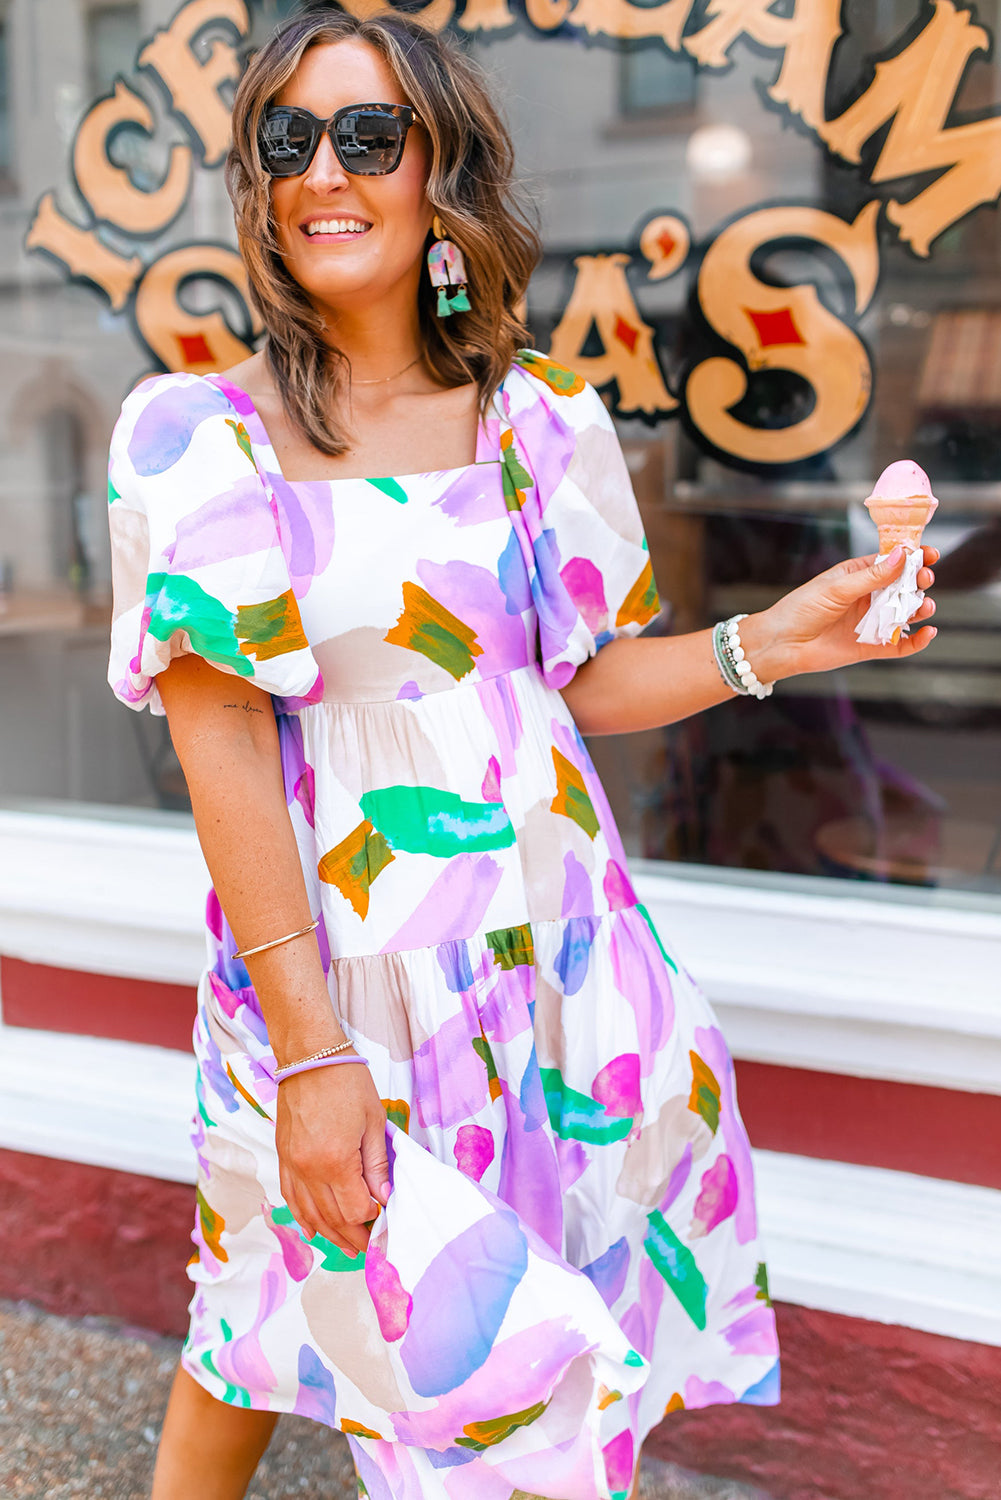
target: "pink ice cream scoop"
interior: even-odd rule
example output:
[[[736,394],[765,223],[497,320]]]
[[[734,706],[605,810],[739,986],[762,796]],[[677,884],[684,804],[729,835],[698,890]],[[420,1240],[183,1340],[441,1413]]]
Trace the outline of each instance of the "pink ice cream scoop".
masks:
[[[923,531],[940,503],[933,495],[928,477],[919,465],[908,459],[894,463],[885,469],[876,484],[872,493],[864,502],[879,532],[879,554],[889,554],[897,544],[913,550],[920,548]]]

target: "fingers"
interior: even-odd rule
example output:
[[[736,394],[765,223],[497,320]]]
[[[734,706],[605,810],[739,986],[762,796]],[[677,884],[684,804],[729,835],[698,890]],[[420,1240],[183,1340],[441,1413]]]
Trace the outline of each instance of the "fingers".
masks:
[[[926,648],[938,633],[937,628],[926,624],[936,612],[936,602],[931,598],[926,598],[908,623],[912,626],[922,627],[907,637],[902,638],[900,644],[905,647],[903,655],[912,655]]]
[[[295,1190],[282,1193],[292,1215],[307,1240],[311,1240],[318,1234],[332,1243],[353,1259],[366,1250],[369,1236],[364,1220],[375,1218],[379,1207],[372,1204],[366,1191],[364,1195],[365,1219],[352,1220],[347,1217],[331,1185],[316,1182],[311,1188],[300,1182]]]
[[[826,586],[827,597],[839,607],[844,608],[891,583],[902,572],[906,555],[905,549],[897,546],[890,554],[851,559],[837,565],[821,576]]]
[[[368,1225],[378,1216],[381,1205],[373,1200],[361,1174],[360,1159],[356,1159],[351,1175],[331,1182],[331,1190],[336,1200],[341,1224],[341,1232],[362,1250],[367,1246],[369,1235]]]
[[[381,1204],[372,1199],[360,1173],[360,1159],[356,1159],[354,1174],[339,1168],[332,1170],[330,1180],[324,1181],[313,1174],[311,1181],[297,1173],[281,1174],[281,1195],[307,1241],[319,1234],[330,1241],[352,1258],[367,1248],[369,1232],[366,1226],[378,1216]]]
[[[377,1206],[384,1206],[388,1200],[391,1188],[389,1176],[385,1121],[384,1116],[375,1126],[366,1131],[361,1144],[361,1159],[362,1175],[367,1188]]]
[[[369,1235],[362,1220],[354,1220],[347,1215],[340,1197],[331,1186],[322,1185],[316,1189],[316,1198],[323,1212],[327,1228],[322,1232],[351,1258],[363,1253],[367,1247]],[[366,1202],[369,1196],[365,1193]]]
[[[934,547],[924,546],[922,550],[923,554],[923,565],[919,570],[917,577],[917,587],[923,590],[931,588],[935,582],[934,565],[940,558],[940,550]]]
[[[877,586],[881,587],[896,578],[903,569],[907,556],[907,550],[899,544],[893,548],[889,554],[877,556],[870,569],[870,573],[877,581]]]
[[[318,1233],[323,1233],[322,1213],[311,1194],[303,1184],[298,1191],[291,1190],[283,1195],[295,1221],[299,1226],[304,1237],[308,1240],[313,1238]]]
[[[931,626],[919,630],[910,636],[902,639],[899,644],[901,656],[910,656],[918,653],[926,649],[938,634],[937,627]]]

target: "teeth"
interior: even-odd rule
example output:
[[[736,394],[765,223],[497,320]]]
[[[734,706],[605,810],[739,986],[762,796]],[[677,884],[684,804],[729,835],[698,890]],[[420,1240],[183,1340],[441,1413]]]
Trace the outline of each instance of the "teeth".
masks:
[[[364,232],[369,227],[367,223],[350,219],[339,219],[327,221],[314,221],[307,226],[307,235],[342,233],[349,232],[359,233]]]

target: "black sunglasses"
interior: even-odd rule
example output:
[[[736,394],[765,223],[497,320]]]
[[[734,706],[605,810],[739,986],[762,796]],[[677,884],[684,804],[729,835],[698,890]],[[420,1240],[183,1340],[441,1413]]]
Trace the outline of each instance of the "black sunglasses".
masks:
[[[341,164],[347,172],[358,175],[384,175],[395,171],[400,164],[409,128],[420,122],[415,110],[409,105],[369,103],[343,107],[327,120],[321,120],[303,108],[270,105],[264,112],[259,137],[259,147],[262,164],[267,172],[274,177],[289,177],[303,174],[311,164],[323,133],[328,135]]]

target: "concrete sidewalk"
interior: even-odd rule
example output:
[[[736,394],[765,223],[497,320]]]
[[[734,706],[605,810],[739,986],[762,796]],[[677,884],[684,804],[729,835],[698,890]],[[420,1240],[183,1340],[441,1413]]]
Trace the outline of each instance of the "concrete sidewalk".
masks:
[[[0,1500],[55,1500],[78,1495],[90,1500],[141,1500],[148,1495],[161,1419],[180,1344],[101,1319],[72,1320],[42,1313],[27,1304],[0,1302]],[[319,1424],[298,1417],[283,1417],[247,1495],[250,1500],[357,1500],[353,1471],[344,1439]],[[694,1476],[653,1460],[644,1466],[642,1495],[648,1500],[765,1500],[762,1494],[727,1481]],[[199,1500],[195,1485],[190,1500]]]

